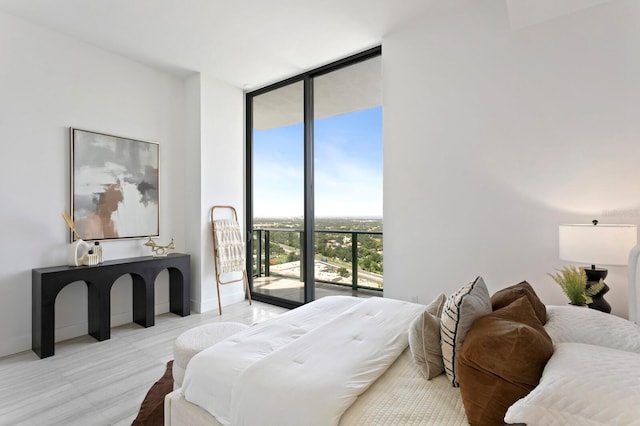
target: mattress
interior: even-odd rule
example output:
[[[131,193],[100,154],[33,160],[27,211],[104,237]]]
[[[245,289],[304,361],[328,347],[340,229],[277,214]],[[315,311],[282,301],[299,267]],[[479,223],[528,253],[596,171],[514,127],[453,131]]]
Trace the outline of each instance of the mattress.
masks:
[[[359,425],[405,425],[409,426],[426,425],[468,425],[458,388],[453,388],[444,374],[429,381],[425,380],[414,363],[409,348],[406,348],[388,370],[352,404],[343,415],[339,424],[344,426]],[[185,400],[181,389],[177,389],[165,398],[165,426],[191,426],[220,425],[213,416],[200,407]]]

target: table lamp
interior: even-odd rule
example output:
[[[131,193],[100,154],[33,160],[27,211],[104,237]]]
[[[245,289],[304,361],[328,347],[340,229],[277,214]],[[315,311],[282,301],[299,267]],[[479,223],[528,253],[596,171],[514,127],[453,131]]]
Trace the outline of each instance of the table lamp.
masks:
[[[637,225],[621,224],[599,224],[597,220],[593,220],[591,225],[587,224],[568,224],[559,226],[559,256],[561,260],[579,263],[590,264],[591,268],[584,268],[587,276],[587,281],[596,281],[606,278],[608,270],[595,265],[618,266],[627,266],[630,251],[637,243]],[[602,296],[609,289],[605,283],[605,287],[601,292]],[[610,307],[604,312],[610,312]],[[607,306],[609,305],[602,299]]]

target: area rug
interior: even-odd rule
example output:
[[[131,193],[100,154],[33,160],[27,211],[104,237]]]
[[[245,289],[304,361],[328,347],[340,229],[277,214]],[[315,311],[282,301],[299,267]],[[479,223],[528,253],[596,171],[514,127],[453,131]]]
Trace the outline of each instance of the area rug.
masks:
[[[137,416],[131,426],[164,426],[164,397],[173,390],[173,385],[172,368],[173,360],[168,362],[165,373],[159,380],[154,383],[147,393],[142,403]]]

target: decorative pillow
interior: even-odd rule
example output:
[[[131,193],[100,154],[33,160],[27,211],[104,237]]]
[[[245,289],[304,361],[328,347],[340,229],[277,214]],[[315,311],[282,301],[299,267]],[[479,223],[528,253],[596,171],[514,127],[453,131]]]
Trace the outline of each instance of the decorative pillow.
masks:
[[[547,319],[546,308],[535,292],[532,286],[526,281],[522,281],[521,283],[508,287],[498,291],[491,296],[492,307],[494,311],[507,306],[515,300],[523,296],[526,296],[534,309],[538,318],[543,325],[546,323]]]
[[[548,319],[545,328],[554,343],[569,342],[583,343],[607,347],[632,352],[640,353],[640,326],[628,320],[596,310],[583,307],[569,306],[547,306]]]
[[[425,379],[429,380],[439,375],[444,372],[444,368],[440,343],[440,317],[446,298],[443,293],[427,306],[425,310],[411,325],[409,331],[409,344],[415,362]]]
[[[468,421],[472,425],[485,425],[502,424],[505,413],[512,404],[535,388],[539,381],[546,363],[553,353],[553,344],[545,331],[527,297],[523,296],[509,305],[477,320],[469,331],[463,344],[458,360],[458,376],[460,384],[461,395]]]
[[[640,391],[640,356],[634,353],[598,346],[576,343],[561,343],[556,345],[554,354],[548,361],[539,384],[534,390],[509,408],[504,419],[508,423],[525,423],[530,426],[543,425],[630,425],[639,423]]]
[[[464,286],[450,296],[445,303],[441,317],[441,347],[445,371],[448,378],[454,387],[458,387],[458,381],[456,374],[457,355],[469,329],[477,319],[492,312],[492,307],[488,291],[482,277],[478,276],[474,281]]]

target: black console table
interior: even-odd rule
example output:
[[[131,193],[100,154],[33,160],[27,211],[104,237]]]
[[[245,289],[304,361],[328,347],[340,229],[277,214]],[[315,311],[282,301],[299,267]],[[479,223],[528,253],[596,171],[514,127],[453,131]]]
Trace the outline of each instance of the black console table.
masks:
[[[176,253],[163,257],[142,257],[114,260],[93,266],[62,266],[32,269],[32,349],[41,359],[54,355],[55,309],[55,300],[59,292],[68,284],[78,281],[85,281],[88,288],[88,333],[99,341],[110,339],[110,294],[112,285],[121,276],[130,274],[133,282],[133,321],[145,327],[154,326],[154,287],[155,279],[162,270],[167,269],[169,274],[170,311],[181,316],[190,315],[190,255]]]

